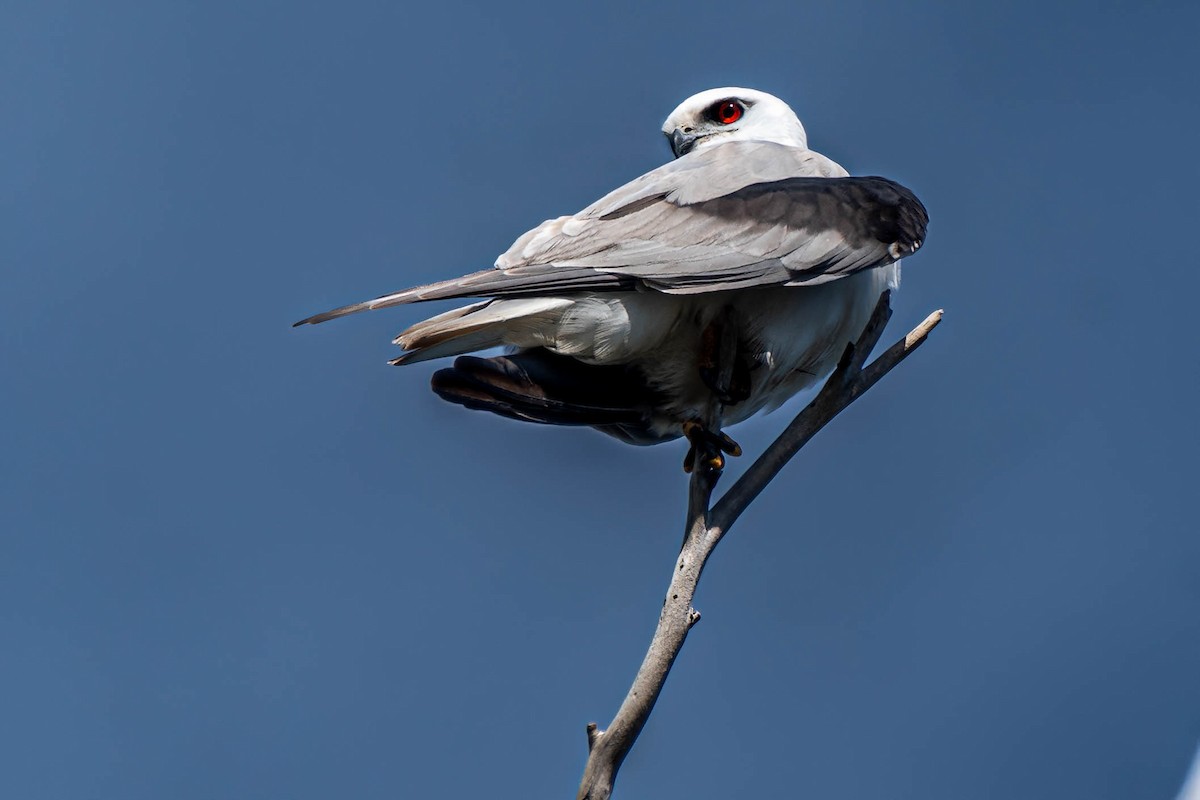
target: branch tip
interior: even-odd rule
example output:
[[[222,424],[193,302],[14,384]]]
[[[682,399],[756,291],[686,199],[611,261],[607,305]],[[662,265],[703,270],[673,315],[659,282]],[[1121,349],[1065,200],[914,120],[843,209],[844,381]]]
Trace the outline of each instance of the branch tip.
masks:
[[[586,731],[588,743],[589,751],[593,749],[595,745],[603,735],[603,732],[599,730],[597,722],[589,722],[586,727]]]
[[[919,340],[923,340],[942,320],[944,313],[944,309],[938,309],[929,315],[925,320],[906,336],[905,343],[907,348],[914,346]]]

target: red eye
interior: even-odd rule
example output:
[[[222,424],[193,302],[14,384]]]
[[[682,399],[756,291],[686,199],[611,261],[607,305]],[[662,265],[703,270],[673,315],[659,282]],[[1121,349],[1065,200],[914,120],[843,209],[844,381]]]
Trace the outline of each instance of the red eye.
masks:
[[[732,100],[729,100],[721,102],[714,107],[714,116],[716,120],[722,124],[728,125],[733,123],[740,119],[743,113],[743,107],[738,103]]]

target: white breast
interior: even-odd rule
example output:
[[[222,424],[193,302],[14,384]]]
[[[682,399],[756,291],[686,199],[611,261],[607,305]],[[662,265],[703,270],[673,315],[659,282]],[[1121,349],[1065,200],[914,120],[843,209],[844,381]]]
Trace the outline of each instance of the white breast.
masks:
[[[833,370],[847,345],[857,339],[883,291],[898,288],[900,264],[896,264],[860,272],[847,278],[816,286],[793,289],[752,290],[763,294],[753,299],[755,314],[749,318],[751,333],[766,346],[764,376],[754,384],[755,392],[743,409],[735,407],[726,412],[728,423],[742,420],[759,410],[773,410],[799,392],[821,381]]]
[[[810,287],[767,287],[681,297],[644,292],[609,299],[621,308],[598,325],[590,353],[600,363],[635,363],[653,386],[671,400],[654,425],[660,434],[676,433],[682,420],[720,418],[725,425],[739,422],[764,409],[774,409],[801,391],[824,379],[833,369],[848,343],[858,338],[883,290],[898,286],[899,264],[864,271],[837,281]],[[701,380],[699,371],[701,331],[727,306],[732,306],[741,341],[758,344],[757,365],[751,372],[751,397],[726,408],[714,408],[713,393]],[[589,342],[584,324],[573,341],[586,348]]]

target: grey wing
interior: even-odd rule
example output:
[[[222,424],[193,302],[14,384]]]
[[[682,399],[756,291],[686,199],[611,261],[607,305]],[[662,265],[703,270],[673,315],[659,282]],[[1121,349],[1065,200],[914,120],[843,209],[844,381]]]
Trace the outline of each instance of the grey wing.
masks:
[[[540,263],[566,270],[587,269],[634,279],[652,288],[671,293],[702,292],[771,284],[795,286],[823,283],[868,268],[890,264],[918,250],[925,238],[928,216],[915,194],[893,181],[876,177],[791,177],[743,186],[720,196],[691,203],[674,202],[669,194],[637,198],[598,216],[579,216],[546,224],[508,252],[499,265],[509,269]]]
[[[898,260],[921,247],[929,217],[914,193],[884,177],[849,177],[843,168],[816,152],[767,142],[732,142],[696,152],[667,164],[618,189],[575,216],[549,221],[521,237],[496,263],[502,269],[548,264],[563,269],[585,269],[637,279],[644,285],[669,293],[694,293],[761,285],[814,285]]]
[[[761,285],[810,285],[832,280],[866,268],[891,263],[921,247],[928,219],[924,207],[908,189],[882,178],[827,177],[846,174],[839,166],[814,152],[769,143],[739,142],[711,147],[669,163],[616,190],[578,214],[549,221],[521,236],[492,268],[447,281],[408,289],[306,318],[296,324],[316,323],[364,310],[435,299],[558,295],[584,291],[607,292],[647,287],[670,293],[694,293]]]

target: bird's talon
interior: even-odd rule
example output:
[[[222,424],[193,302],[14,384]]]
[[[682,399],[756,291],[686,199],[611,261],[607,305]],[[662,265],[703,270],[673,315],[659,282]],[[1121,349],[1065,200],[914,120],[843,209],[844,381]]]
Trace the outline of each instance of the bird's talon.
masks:
[[[742,454],[742,450],[739,444],[722,431],[717,434],[718,440],[718,444],[721,450],[731,456],[739,458]]]
[[[705,469],[718,472],[724,469],[725,459],[722,452],[734,457],[742,455],[741,447],[724,432],[711,432],[701,421],[691,420],[681,424],[682,432],[691,444],[684,461],[684,470],[688,473],[693,472],[699,462]]]

